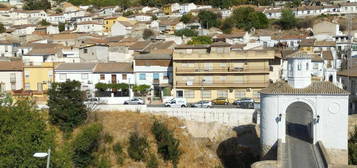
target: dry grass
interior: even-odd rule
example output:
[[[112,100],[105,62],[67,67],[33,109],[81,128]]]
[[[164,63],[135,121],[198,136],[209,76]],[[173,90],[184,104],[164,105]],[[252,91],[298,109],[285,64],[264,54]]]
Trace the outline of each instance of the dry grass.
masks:
[[[155,118],[166,123],[170,129],[174,131],[174,135],[181,141],[180,148],[183,153],[180,159],[178,167],[181,168],[207,168],[214,167],[220,164],[219,160],[216,155],[214,150],[210,149],[209,142],[195,139],[184,129],[179,128],[185,124],[176,118],[170,118],[162,116],[154,116],[149,114],[145,114],[133,112],[96,112],[96,118],[97,122],[102,123],[104,128],[104,132],[109,133],[113,138],[113,143],[109,145],[106,145],[107,150],[103,151],[111,160],[113,167],[121,167],[116,165],[115,166],[116,161],[110,147],[115,143],[119,142],[125,147],[124,152],[126,152],[126,148],[128,145],[128,139],[130,132],[137,130],[142,136],[147,136],[150,144],[150,153],[156,153],[156,145],[155,140],[150,130],[153,122]],[[127,157],[126,153],[126,158],[122,167],[127,167],[144,168],[146,164],[135,162]],[[171,167],[170,163],[164,163],[162,159],[159,157],[160,167]]]

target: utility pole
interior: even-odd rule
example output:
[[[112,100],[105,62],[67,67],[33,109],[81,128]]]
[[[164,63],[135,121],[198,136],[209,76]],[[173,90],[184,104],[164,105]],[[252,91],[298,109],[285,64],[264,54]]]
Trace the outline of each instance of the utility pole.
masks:
[[[352,18],[352,14],[348,14],[347,17],[347,22],[348,38],[348,46],[347,50],[348,48],[347,57],[347,66],[348,80],[348,84],[347,89],[350,90],[351,88],[350,71],[352,67],[351,68],[352,64],[352,57],[351,59],[352,51],[352,32],[351,34],[352,29],[352,25],[353,23]]]

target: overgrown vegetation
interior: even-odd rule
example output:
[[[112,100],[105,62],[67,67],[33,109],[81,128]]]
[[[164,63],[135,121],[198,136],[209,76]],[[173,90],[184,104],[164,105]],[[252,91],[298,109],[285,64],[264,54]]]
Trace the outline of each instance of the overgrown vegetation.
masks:
[[[122,165],[124,162],[125,157],[124,159],[124,157],[123,148],[121,144],[119,143],[117,143],[113,145],[113,151],[116,156],[116,161],[118,165]]]
[[[96,151],[99,145],[100,136],[102,129],[102,125],[94,123],[89,125],[82,129],[80,133],[75,137],[72,143],[73,153],[72,159],[75,166],[78,167],[86,167],[92,163],[95,157],[94,156],[93,152]]]
[[[3,24],[1,22],[0,25],[0,33],[2,33],[6,32],[6,30]]]
[[[348,159],[349,164],[353,165],[357,165],[357,126],[355,126],[354,129],[353,133],[351,134],[349,139],[348,142],[348,157],[349,161]]]
[[[133,90],[137,95],[142,96],[146,96],[148,94],[149,90],[151,87],[148,85],[142,84],[144,85],[135,85],[133,86]]]
[[[289,29],[293,28],[297,26],[297,21],[294,14],[292,10],[288,9],[284,9],[283,8],[281,17],[278,22],[282,29]]]
[[[28,0],[24,1],[24,4],[23,9],[28,10],[46,10],[51,8],[51,5],[49,1],[47,0]]]
[[[183,36],[190,37],[197,36],[198,34],[198,32],[194,30],[190,29],[183,29],[175,31],[174,35],[175,34],[177,36]]]
[[[46,167],[46,160],[40,159],[33,157],[34,152],[46,152],[49,147],[53,148],[53,141],[54,135],[52,131],[48,130],[44,119],[42,115],[38,111],[34,109],[32,102],[28,100],[19,100],[14,103],[11,97],[8,97],[0,101],[0,124],[0,148],[1,146],[0,155],[0,167],[8,168],[13,167]]]
[[[38,24],[42,26],[48,26],[52,24],[46,21],[47,20],[42,19]]]
[[[148,29],[144,29],[143,34],[143,38],[146,40],[152,38],[155,34],[152,30]]]
[[[109,83],[111,84],[104,83],[100,83],[100,82],[96,84],[95,87],[97,89],[101,91],[107,91],[109,89],[128,89],[129,87],[129,85],[125,83]]]
[[[144,136],[140,136],[138,132],[133,132],[130,134],[129,141],[128,154],[130,157],[131,158],[136,161],[145,161],[147,158],[147,156],[149,145],[147,138]]]
[[[49,110],[49,119],[51,123],[58,126],[64,132],[72,132],[73,129],[84,123],[87,118],[87,109],[84,104],[85,94],[80,90],[81,86],[81,83],[77,81],[71,81],[67,81],[62,83],[51,83],[51,87],[48,91],[49,98],[48,102]]]
[[[233,24],[238,28],[240,29],[249,30],[252,28],[258,29],[262,29],[267,28],[269,24],[269,20],[267,19],[266,15],[261,12],[255,11],[253,8],[249,7],[240,7],[242,8],[235,9],[233,12],[231,17],[230,17],[233,22],[230,22]]]
[[[180,141],[174,137],[172,131],[168,129],[166,125],[161,122],[157,120],[155,120],[151,129],[151,131],[154,136],[156,140],[157,146],[157,150],[158,152],[165,161],[171,161],[175,168],[176,167],[180,158],[181,152],[179,149]]]
[[[200,22],[202,27],[207,28],[215,27],[219,27],[221,23],[220,20],[221,16],[220,16],[217,14],[210,11],[204,10],[202,11],[200,11],[198,15],[199,21]]]
[[[199,36],[195,37],[191,37],[193,38],[186,44],[192,45],[207,44],[212,44],[213,42],[211,37],[207,36]]]

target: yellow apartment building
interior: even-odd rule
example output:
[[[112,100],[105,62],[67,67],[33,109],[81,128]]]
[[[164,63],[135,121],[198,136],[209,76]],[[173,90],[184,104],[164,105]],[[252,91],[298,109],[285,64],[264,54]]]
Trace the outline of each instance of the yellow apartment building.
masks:
[[[104,19],[104,32],[111,32],[111,29],[112,25],[119,21],[128,21],[128,18],[121,16],[117,17],[109,17]]]
[[[24,76],[23,74],[24,88],[26,90],[37,91],[41,92],[49,89],[50,85],[54,80],[54,69],[55,63],[49,62],[45,62],[47,63],[40,63],[33,65],[25,63],[24,68]]]
[[[270,70],[269,61],[274,59],[275,54],[275,50],[255,50],[233,51],[228,43],[218,42],[211,45],[184,45],[176,47],[173,56],[173,91],[174,96],[186,98],[187,102],[196,102],[202,100],[212,100],[218,97],[227,97],[231,103],[235,100],[245,97],[253,98],[257,101],[259,101],[259,91],[263,88],[267,87],[269,83],[269,74]]]

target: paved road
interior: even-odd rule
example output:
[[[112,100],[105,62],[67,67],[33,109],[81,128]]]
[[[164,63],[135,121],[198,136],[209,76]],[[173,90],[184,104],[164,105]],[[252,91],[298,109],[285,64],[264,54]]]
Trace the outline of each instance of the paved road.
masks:
[[[309,135],[310,133],[309,129],[308,124],[312,122],[312,115],[310,111],[309,107],[305,106],[302,104],[297,104],[288,108],[287,121],[287,142],[288,168],[317,168],[319,167],[318,163],[321,159],[317,155],[314,150],[314,146],[311,142],[312,140]]]

